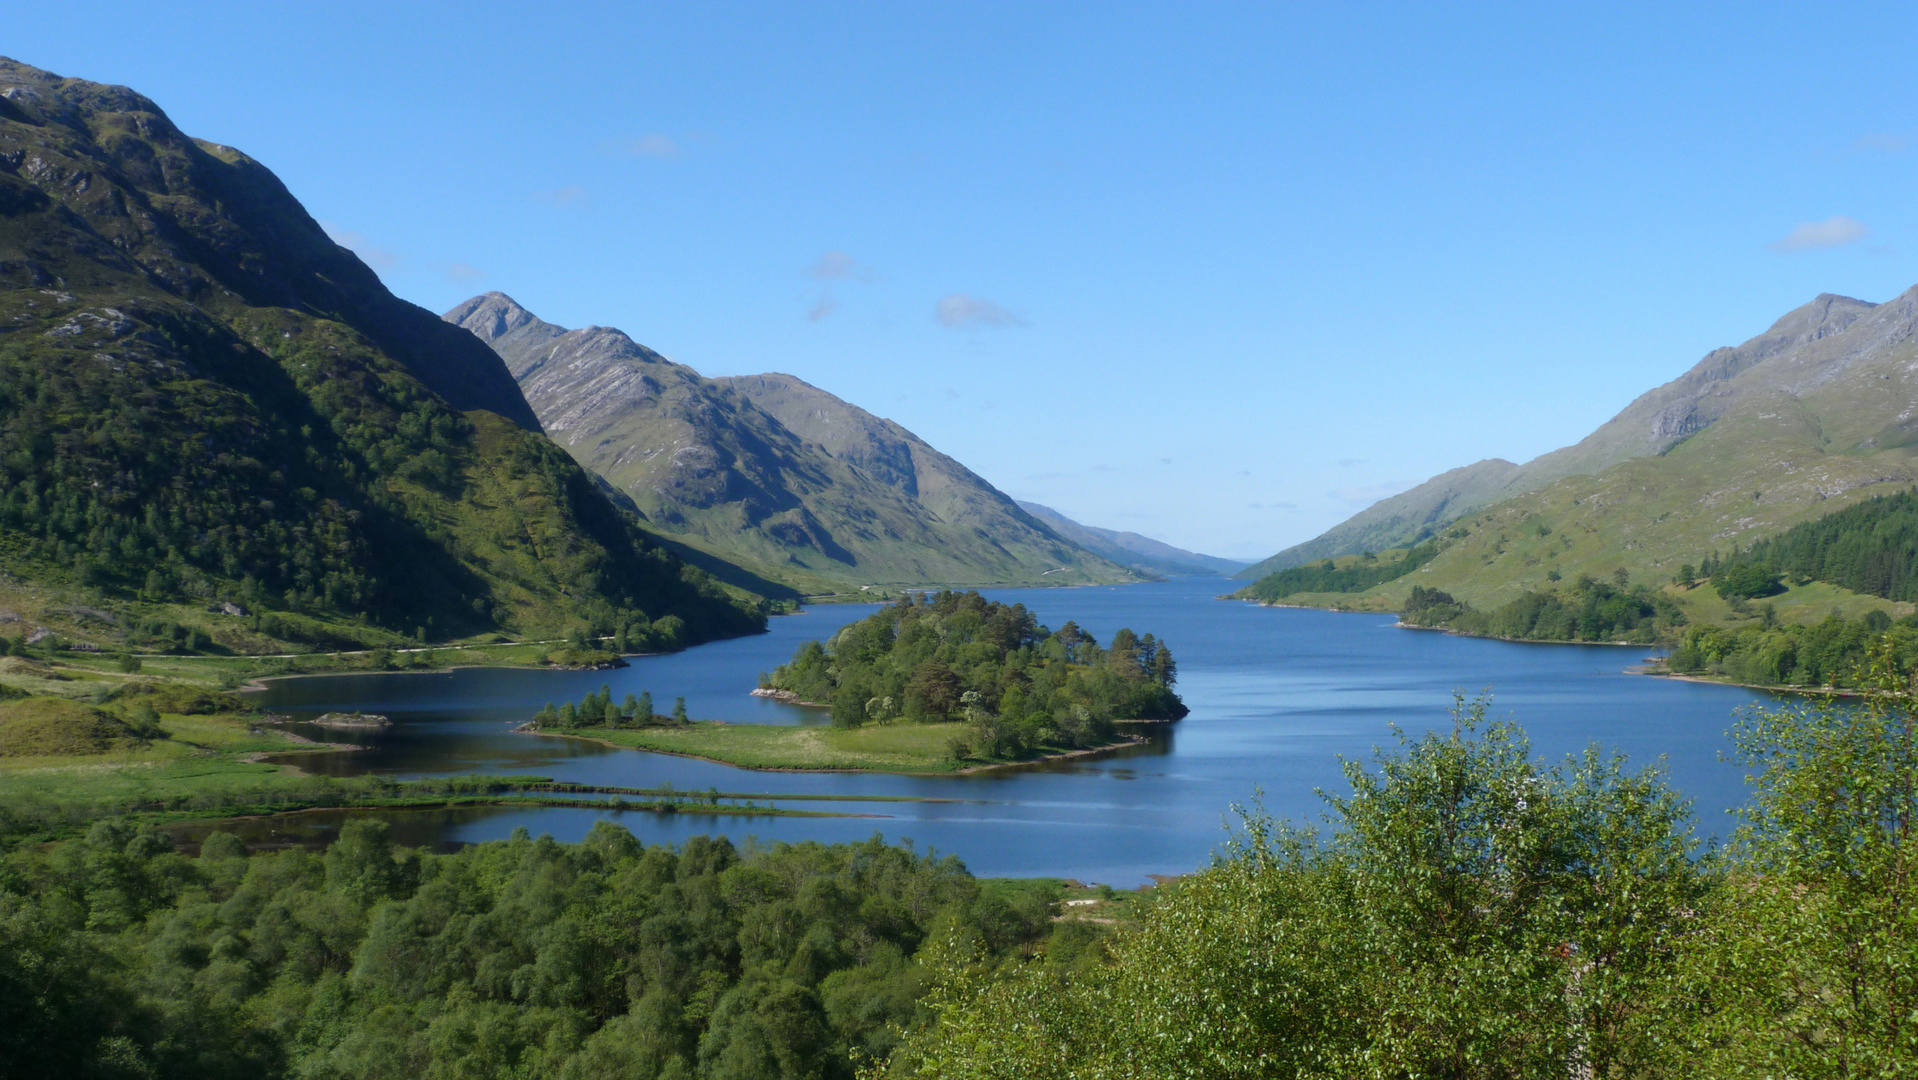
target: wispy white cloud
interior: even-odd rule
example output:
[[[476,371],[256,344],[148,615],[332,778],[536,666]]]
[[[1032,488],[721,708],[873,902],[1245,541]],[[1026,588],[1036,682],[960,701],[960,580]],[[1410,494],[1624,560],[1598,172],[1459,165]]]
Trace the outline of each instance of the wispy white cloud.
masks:
[[[831,250],[824,253],[804,271],[807,276],[823,280],[854,280],[868,282],[875,280],[877,276],[874,270],[843,251]]]
[[[1869,235],[1869,227],[1856,219],[1844,216],[1834,216],[1823,221],[1798,223],[1783,238],[1768,245],[1771,250],[1782,253],[1791,253],[1844,246],[1857,242]]]
[[[828,291],[821,295],[812,307],[808,311],[806,317],[808,321],[817,322],[831,314],[838,308],[838,300]]]
[[[357,231],[343,228],[331,222],[321,221],[321,226],[330,239],[340,246],[351,250],[364,262],[376,271],[393,269],[400,261],[400,256],[394,252],[371,242],[367,237]]]
[[[589,194],[586,189],[578,185],[568,185],[556,189],[533,192],[532,196],[534,200],[551,206],[560,207],[584,204],[589,200]]]
[[[441,271],[447,280],[456,283],[468,283],[480,280],[486,277],[486,273],[482,270],[463,262],[455,261],[440,267]]]
[[[992,301],[962,293],[953,293],[941,298],[935,306],[935,318],[943,326],[953,329],[963,329],[985,327],[1011,327],[1027,325],[1024,319]]]

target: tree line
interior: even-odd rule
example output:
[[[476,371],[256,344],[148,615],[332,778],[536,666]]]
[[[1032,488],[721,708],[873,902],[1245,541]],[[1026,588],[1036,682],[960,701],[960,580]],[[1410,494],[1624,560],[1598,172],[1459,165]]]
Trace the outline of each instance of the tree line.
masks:
[[[649,691],[626,694],[622,702],[614,703],[610,685],[603,684],[598,691],[589,693],[578,703],[566,703],[557,707],[549,701],[535,716],[534,722],[541,727],[576,728],[605,728],[638,727],[667,723],[682,725],[690,723],[684,696],[677,698],[670,715],[662,716],[655,712],[653,697]]]
[[[1643,585],[1632,585],[1622,569],[1610,584],[1583,574],[1566,589],[1527,592],[1490,611],[1482,611],[1439,590],[1414,585],[1399,615],[1406,625],[1447,628],[1470,634],[1519,640],[1653,643],[1667,639],[1688,620],[1673,600]]]
[[[1883,611],[1873,610],[1854,620],[1835,613],[1812,624],[1780,624],[1767,605],[1760,607],[1759,622],[1736,627],[1694,626],[1687,629],[1665,661],[1671,672],[1717,676],[1741,683],[1770,686],[1855,688],[1859,685],[1872,648],[1889,648],[1900,665],[1918,664],[1918,615],[1896,620]]]
[[[1918,489],[1892,495],[1874,497],[1757,542],[1741,552],[1737,547],[1725,558],[1713,553],[1703,561],[1697,575],[1711,579],[1722,596],[1752,599],[1783,592],[1780,577],[1832,583],[1854,592],[1899,601],[1918,601]],[[1691,567],[1685,567],[1679,576],[1689,585]]]
[[[1357,561],[1343,567],[1328,559],[1281,570],[1265,576],[1235,594],[1239,598],[1274,602],[1299,593],[1357,593],[1409,574],[1431,560],[1439,551],[1439,539],[1431,538],[1410,548],[1397,559],[1381,560],[1372,552],[1364,552]]]

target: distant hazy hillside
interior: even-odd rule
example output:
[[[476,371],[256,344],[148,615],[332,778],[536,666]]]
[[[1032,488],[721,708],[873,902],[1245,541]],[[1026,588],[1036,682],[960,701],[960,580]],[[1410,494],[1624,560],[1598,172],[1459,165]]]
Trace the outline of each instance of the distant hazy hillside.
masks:
[[[1414,573],[1372,591],[1379,603],[1393,603],[1413,585],[1441,588],[1482,608],[1583,572],[1602,578],[1622,566],[1635,580],[1659,582],[1714,550],[1724,553],[1869,497],[1904,489],[1918,476],[1918,288],[1880,305],[1826,295],[1784,317],[1765,334],[1737,348],[1716,350],[1685,376],[1646,395],[1583,442],[1528,464],[1500,489],[1507,495],[1458,515],[1440,530],[1445,550]]]
[[[124,601],[205,606],[216,601],[439,638],[504,627],[545,632],[680,616],[692,638],[761,627],[763,615],[726,601],[715,585],[645,539],[574,462],[546,440],[511,375],[491,350],[386,290],[370,269],[331,239],[270,171],[234,149],[185,137],[154,103],[128,89],[73,80],[0,59],[0,560],[12,577]]]
[[[1490,502],[1506,489],[1523,468],[1503,459],[1488,459],[1438,475],[1409,491],[1384,499],[1316,538],[1284,550],[1237,573],[1237,577],[1253,579],[1312,561],[1407,546],[1438,531],[1442,526]]]
[[[491,345],[506,362],[546,429],[579,460],[624,492],[658,531],[810,593],[841,592],[867,585],[1115,582],[1136,579],[1135,574],[1058,536],[972,472],[907,431],[793,377],[780,374],[710,380],[606,327],[570,330],[544,322],[503,294],[490,293],[465,302],[443,316]]]
[[[1173,576],[1230,576],[1247,567],[1245,562],[1190,552],[1133,532],[1124,532],[1083,525],[1042,504],[1020,501],[1018,505],[1065,537],[1106,558],[1148,573]]]
[[[1408,545],[1480,509],[1573,475],[1595,475],[1626,460],[1659,456],[1767,396],[1811,391],[1821,380],[1838,378],[1856,357],[1833,358],[1832,348],[1871,351],[1887,346],[1868,329],[1850,334],[1853,324],[1883,317],[1882,309],[1906,302],[1906,296],[1884,306],[1827,293],[1783,316],[1764,333],[1736,347],[1715,349],[1684,375],[1645,394],[1580,442],[1518,465],[1495,458],[1446,472],[1404,493],[1381,501],[1312,540],[1285,550],[1239,575],[1251,578],[1311,560]],[[1892,422],[1904,403],[1888,411],[1865,406],[1880,424]],[[1848,346],[1830,346],[1829,341],[1842,335]]]

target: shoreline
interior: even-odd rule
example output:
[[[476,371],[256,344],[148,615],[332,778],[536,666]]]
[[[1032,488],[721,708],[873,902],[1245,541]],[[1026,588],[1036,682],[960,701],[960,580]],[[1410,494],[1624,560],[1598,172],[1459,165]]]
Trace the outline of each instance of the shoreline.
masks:
[[[1437,632],[1459,637],[1524,644],[1621,647],[1636,648],[1660,648],[1657,643],[1614,641],[1573,641],[1553,639],[1533,639],[1474,633],[1443,626],[1424,626],[1406,623],[1402,619],[1393,624],[1394,628],[1421,631]]]
[[[750,696],[777,701],[781,703],[801,707],[825,709],[831,708],[830,704],[803,700],[796,693],[787,690],[765,687],[758,687],[749,692]]]
[[[1863,698],[1871,695],[1866,692],[1857,690],[1833,687],[1799,687],[1741,683],[1708,676],[1640,668],[1628,673],[1678,681],[1710,685],[1727,686],[1756,690],[1777,694],[1790,694],[1807,697],[1834,697]]]
[[[1124,736],[1119,741],[1099,746],[1057,752],[1018,761],[989,763],[953,769],[898,769],[849,767],[841,768],[812,768],[800,766],[755,766],[697,753],[648,747],[630,746],[578,731],[549,731],[521,725],[510,730],[520,733],[538,736],[579,739],[618,749],[692,759],[754,772],[829,774],[876,774],[910,776],[959,776],[1026,767],[1121,750],[1149,742],[1144,736]],[[726,723],[720,720],[707,723]]]
[[[621,664],[568,667],[553,665],[490,663],[462,663],[433,668],[379,669],[358,669],[255,675],[236,688],[234,692],[257,693],[270,689],[269,683],[286,680],[350,676],[382,676],[448,674],[456,671],[474,669],[568,672],[599,670],[614,670],[629,658],[670,655],[666,653],[649,652],[620,655]],[[355,654],[316,654],[321,655],[359,655]]]
[[[1705,675],[1685,674],[1634,665],[1623,670],[1625,674],[1755,690],[1774,694],[1807,697],[1865,697],[1865,693],[1844,688],[1804,687],[1742,683]],[[1468,632],[1449,627],[1408,624],[1401,619],[1392,624],[1395,629],[1441,633],[1463,638],[1531,645],[1592,646],[1639,648],[1661,648],[1660,644],[1611,641],[1572,641],[1518,638]],[[1369,612],[1302,604],[1289,604],[1243,598],[1243,602],[1255,603],[1262,607],[1287,608],[1297,610],[1314,610],[1343,614],[1386,614],[1390,612]],[[1228,594],[1219,599],[1230,600],[1241,599]]]

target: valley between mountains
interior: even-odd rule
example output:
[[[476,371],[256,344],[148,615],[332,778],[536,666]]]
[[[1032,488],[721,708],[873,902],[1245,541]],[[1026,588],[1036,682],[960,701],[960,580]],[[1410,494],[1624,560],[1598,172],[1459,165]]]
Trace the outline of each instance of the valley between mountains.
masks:
[[[1447,472],[1253,566],[1092,524],[1009,494],[900,424],[786,372],[710,377],[609,326],[556,326],[498,290],[435,314],[396,295],[258,160],[183,132],[142,94],[0,59],[0,1077],[689,1080],[1440,1076],[1466,1078],[1918,1075],[1910,1032],[1918,940],[1909,856],[1918,785],[1918,287],[1883,304],[1825,294],[1639,398],[1580,442],[1525,463],[1486,460]],[[938,301],[939,333],[1010,330],[1023,316],[955,292]],[[1527,711],[1513,721],[1459,687],[1493,685]],[[633,142],[659,165],[678,144],[654,134]]]

